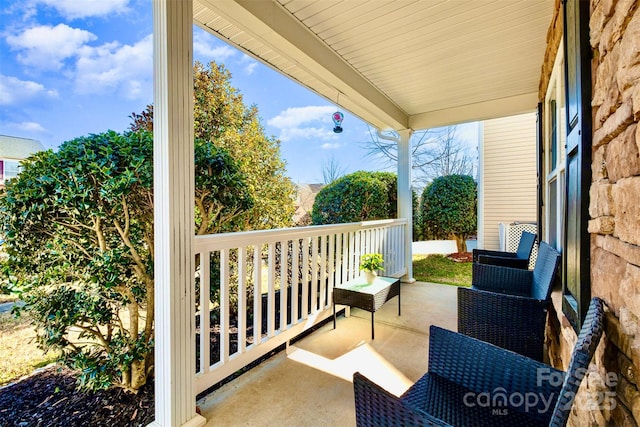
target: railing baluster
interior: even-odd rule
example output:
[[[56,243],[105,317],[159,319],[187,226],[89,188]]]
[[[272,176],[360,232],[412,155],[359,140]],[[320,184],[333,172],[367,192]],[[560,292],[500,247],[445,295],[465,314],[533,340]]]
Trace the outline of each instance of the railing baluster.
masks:
[[[238,353],[241,354],[245,352],[246,348],[247,311],[246,271],[246,264],[247,260],[246,253],[247,247],[241,247],[237,249],[238,253],[238,308],[237,306],[238,314],[238,322],[237,326],[238,330]]]
[[[280,330],[282,331],[286,330],[287,322],[287,306],[288,288],[287,284],[288,270],[288,241],[281,241],[280,244],[280,293]]]
[[[228,362],[230,352],[229,337],[229,324],[230,306],[229,283],[229,257],[227,248],[220,251],[220,310],[220,360],[224,363]]]
[[[323,310],[326,306],[327,266],[328,266],[327,259],[327,235],[322,235],[320,239],[320,263],[319,268],[320,268],[319,305],[319,309]]]
[[[253,268],[254,270],[254,308],[253,313],[254,317],[253,328],[254,338],[253,342],[255,346],[259,345],[262,340],[262,273],[261,250],[261,244],[257,243],[254,246]]]
[[[311,313],[316,313],[318,310],[318,280],[319,282],[318,275],[319,271],[318,270],[318,244],[319,240],[317,236],[313,236],[311,240],[312,246],[312,258],[313,260],[311,265],[312,269],[311,292]]]
[[[336,282],[336,258],[335,256],[336,234],[330,234],[328,237],[328,247],[329,251],[327,260],[328,282],[327,299],[326,304],[330,305],[332,301],[333,288]]]
[[[334,267],[334,275],[335,279],[333,285],[334,286],[342,282],[343,257],[342,252],[342,247],[343,233],[335,233],[335,252],[334,259],[335,263]]]
[[[267,308],[267,323],[268,337],[273,337],[275,334],[275,263],[275,243],[268,243],[268,258],[267,262],[268,268],[268,285]]]
[[[209,266],[210,260],[210,253],[207,251],[199,253],[200,265],[200,338],[200,371],[204,373],[208,372],[211,364],[210,359],[210,306],[209,302],[210,298],[210,270]]]
[[[309,274],[309,237],[303,239],[303,243],[302,247],[303,253],[302,280],[302,319],[308,318],[309,310],[309,281],[310,283]]]
[[[298,309],[299,287],[299,267],[300,245],[300,239],[294,239],[292,242],[292,265],[291,270],[292,278],[292,282],[291,286],[292,290],[292,295],[291,299],[292,303],[292,314],[291,318],[292,320],[291,324],[297,324],[300,316]]]

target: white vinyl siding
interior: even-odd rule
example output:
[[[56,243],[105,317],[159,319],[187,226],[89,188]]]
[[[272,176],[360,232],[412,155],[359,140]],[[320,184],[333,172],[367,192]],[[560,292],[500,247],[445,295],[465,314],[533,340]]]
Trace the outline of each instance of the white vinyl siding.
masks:
[[[499,223],[526,222],[535,222],[537,198],[536,185],[536,113],[528,113],[519,115],[483,121],[483,140],[482,147],[483,165],[480,180],[482,202],[479,206],[481,210],[479,217],[482,222],[479,226],[479,242],[484,249],[500,250],[499,233]]]

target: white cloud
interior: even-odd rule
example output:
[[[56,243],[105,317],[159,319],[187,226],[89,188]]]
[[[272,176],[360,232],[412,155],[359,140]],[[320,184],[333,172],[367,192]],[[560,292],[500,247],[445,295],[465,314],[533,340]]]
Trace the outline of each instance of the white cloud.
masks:
[[[40,2],[54,8],[63,16],[68,19],[82,18],[96,16],[105,16],[110,14],[127,12],[129,0],[40,0]]]
[[[18,128],[25,131],[32,132],[44,132],[46,131],[44,127],[38,123],[34,122],[22,122],[17,125]]]
[[[61,69],[65,60],[76,55],[86,43],[98,39],[95,35],[87,31],[70,27],[64,24],[59,24],[55,26],[38,26],[30,28],[17,35],[7,36],[6,40],[11,49],[18,51],[17,60],[21,63],[35,68],[57,70]]]
[[[329,106],[309,106],[305,107],[295,107],[286,109],[276,116],[267,121],[267,125],[280,129],[280,133],[279,138],[284,142],[295,140],[315,140],[328,141],[335,140],[336,136],[333,132],[333,123],[331,119],[331,114],[335,111],[335,107]]]
[[[331,122],[331,114],[335,111],[335,107],[329,106],[309,106],[305,107],[298,107],[288,108],[275,117],[267,121],[267,124],[281,129],[299,127],[304,124],[310,123],[316,121]]]
[[[25,102],[37,97],[49,97],[54,98],[59,96],[56,90],[47,90],[42,84],[30,81],[21,80],[15,77],[10,76],[0,75],[0,105],[14,105]]]
[[[250,75],[252,75],[259,64],[256,62],[251,62],[253,63],[249,63],[244,69],[245,74]]]
[[[97,47],[83,46],[78,53],[78,58],[75,69],[76,79],[76,91],[81,94],[96,94],[108,92],[117,92],[122,96],[129,99],[135,99],[150,92],[153,78],[153,55],[152,35],[149,35],[133,45],[121,45],[117,42],[107,43]]]
[[[17,123],[8,123],[3,125],[9,128],[14,129],[20,133],[46,133],[47,131],[41,124],[34,122],[23,122]]]

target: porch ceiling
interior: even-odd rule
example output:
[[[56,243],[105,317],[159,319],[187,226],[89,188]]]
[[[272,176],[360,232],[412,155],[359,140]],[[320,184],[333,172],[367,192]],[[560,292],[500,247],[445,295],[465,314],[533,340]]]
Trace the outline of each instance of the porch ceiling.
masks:
[[[546,33],[552,18],[554,0],[491,1],[484,0],[194,0],[194,22],[198,25],[363,119],[378,128],[421,129],[515,114],[535,109],[541,67],[546,44]]]

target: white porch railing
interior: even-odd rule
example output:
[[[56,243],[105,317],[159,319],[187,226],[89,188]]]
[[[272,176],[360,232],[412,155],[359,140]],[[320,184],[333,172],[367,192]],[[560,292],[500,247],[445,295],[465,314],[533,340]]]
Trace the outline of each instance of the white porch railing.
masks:
[[[231,374],[247,365],[331,315],[332,290],[335,285],[359,275],[360,254],[374,252],[383,253],[385,275],[399,277],[406,274],[405,253],[405,235],[406,219],[397,219],[335,225],[330,225],[199,236],[195,237],[196,267],[196,393],[200,393]]]

